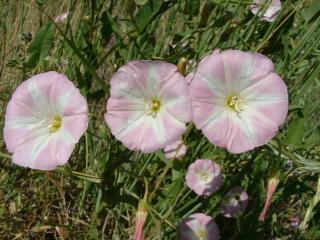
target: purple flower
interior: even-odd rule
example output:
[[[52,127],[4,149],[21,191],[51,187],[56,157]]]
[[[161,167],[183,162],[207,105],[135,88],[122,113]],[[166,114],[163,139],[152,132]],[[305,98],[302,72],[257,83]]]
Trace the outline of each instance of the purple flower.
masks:
[[[237,215],[241,214],[247,208],[249,200],[249,196],[248,195],[241,187],[237,186],[229,190],[222,200],[220,208],[223,215],[230,218],[233,217],[237,217]]]

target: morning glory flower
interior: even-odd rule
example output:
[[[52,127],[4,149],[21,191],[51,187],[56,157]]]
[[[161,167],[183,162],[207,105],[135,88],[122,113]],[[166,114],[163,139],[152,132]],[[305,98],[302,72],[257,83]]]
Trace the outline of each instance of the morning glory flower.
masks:
[[[191,120],[191,103],[188,93],[188,87],[184,78],[178,71],[176,66],[172,64],[160,61],[132,61],[120,68],[113,76],[110,83],[111,84],[110,97],[107,103],[107,112],[105,115],[105,120],[110,128],[113,135],[119,140],[128,148],[132,150],[140,150],[145,153],[153,152],[161,149],[179,140],[186,129],[186,123]]]
[[[64,165],[68,160],[75,147],[75,145],[86,130],[88,125],[88,108],[86,100],[72,82],[65,76],[52,71],[35,75],[18,86],[7,106],[5,118],[4,138],[8,151],[13,153],[12,158],[13,163],[26,167],[43,170],[51,170],[60,165]]]
[[[182,140],[179,140],[170,145],[165,147],[164,149],[165,157],[168,159],[180,159],[184,157],[187,151],[187,147],[186,146],[183,142]]]
[[[178,239],[185,240],[215,240],[219,239],[219,230],[217,225],[212,218],[212,217],[206,215],[202,213],[196,213],[194,214],[189,216],[183,220],[180,224],[178,228]]]
[[[263,55],[258,53],[251,53],[234,50],[227,50],[222,52],[216,52],[201,61],[193,77],[190,87],[190,93],[192,100],[193,121],[198,129],[202,129],[203,134],[214,144],[220,147],[227,148],[228,151],[234,153],[241,153],[262,145],[266,143],[277,134],[280,125],[285,121],[288,110],[288,99],[287,88],[280,76],[275,73],[274,66],[271,60]]]
[[[261,19],[269,22],[273,22],[280,13],[281,7],[281,1],[279,0],[254,0],[252,5],[250,7],[251,12],[256,15],[257,13],[258,15],[260,11],[262,15],[262,13],[264,5],[268,5],[268,6]]]
[[[242,213],[243,212],[244,212],[248,205],[249,201],[249,196],[241,187],[237,186],[232,188],[231,188],[224,197],[221,202],[220,210],[222,214],[226,217],[233,218],[231,217],[236,217]]]
[[[187,171],[186,180],[187,186],[194,191],[197,195],[201,195],[208,196],[217,191],[221,186],[223,181],[220,166],[211,160],[207,159],[199,159],[192,163],[189,167]]]

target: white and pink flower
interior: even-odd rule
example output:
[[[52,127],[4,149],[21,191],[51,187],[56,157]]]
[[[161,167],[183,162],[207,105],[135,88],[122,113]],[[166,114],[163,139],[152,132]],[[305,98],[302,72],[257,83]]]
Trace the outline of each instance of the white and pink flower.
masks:
[[[189,167],[187,171],[186,180],[187,186],[194,191],[197,195],[202,196],[208,196],[217,191],[221,186],[223,182],[220,166],[211,160],[207,159],[199,159],[192,163]]]
[[[8,151],[12,153],[12,161],[16,164],[26,167],[43,170],[51,170],[66,163],[80,138],[87,129],[88,121],[88,108],[86,100],[72,82],[63,75],[55,72],[45,72],[34,76],[19,85],[8,104],[5,117],[4,138]]]
[[[242,213],[244,212],[248,205],[249,201],[249,197],[247,193],[239,186],[238,186],[231,188],[221,201],[221,206],[220,208],[221,212],[224,216],[229,218],[236,217]]]
[[[201,61],[194,75],[190,88],[190,93],[192,100],[193,121],[198,129],[202,129],[203,134],[215,145],[225,148],[230,152],[235,153],[241,153],[262,145],[266,143],[277,134],[280,126],[285,120],[288,112],[288,99],[287,88],[280,76],[275,73],[274,65],[270,59],[259,53],[251,53],[234,50],[227,50],[222,52],[216,52]]]
[[[194,214],[189,216],[182,221],[179,226],[178,231],[178,239],[185,240],[194,240],[198,239],[205,240],[218,240],[219,238],[219,230],[217,225],[212,218],[212,217],[205,215],[207,214],[200,213],[196,213]]]
[[[153,152],[161,149],[179,140],[186,129],[186,123],[191,120],[191,103],[188,93],[188,87],[184,78],[178,71],[176,66],[172,64],[160,61],[132,61],[122,67],[115,73],[110,82],[111,86],[110,97],[107,103],[107,112],[105,115],[105,120],[110,128],[113,135],[119,140],[128,148],[132,150],[140,150],[145,153]]]
[[[281,6],[281,1],[279,0],[254,0],[252,5],[250,7],[251,12],[256,15],[261,13],[262,14],[264,6],[267,5],[267,8],[263,14],[262,18],[261,19],[269,22],[273,22],[280,13],[282,7]]]
[[[168,159],[180,159],[184,157],[187,151],[187,147],[183,142],[182,140],[179,140],[170,145],[165,147],[164,149],[165,157]]]

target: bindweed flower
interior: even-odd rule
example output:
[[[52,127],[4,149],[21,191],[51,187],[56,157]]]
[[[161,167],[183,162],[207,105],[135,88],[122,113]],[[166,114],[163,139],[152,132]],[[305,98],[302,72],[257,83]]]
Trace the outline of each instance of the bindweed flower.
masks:
[[[279,127],[286,119],[288,108],[288,96],[286,86],[280,77],[274,71],[274,66],[271,60],[259,53],[249,53],[236,50],[229,50],[221,52],[216,52],[200,62],[192,81],[190,85],[190,93],[192,100],[193,121],[198,129],[202,129],[203,134],[215,145],[226,148],[229,152],[236,153],[241,153],[265,144],[278,132]]]
[[[271,177],[268,179],[267,188],[267,197],[264,206],[263,210],[260,215],[259,219],[260,221],[264,221],[267,215],[267,213],[271,205],[272,197],[278,185],[279,181],[279,177],[278,173],[273,173]]]
[[[43,170],[51,170],[66,163],[80,138],[86,130],[88,125],[88,109],[86,100],[72,82],[63,75],[56,72],[45,72],[34,76],[19,85],[8,104],[6,111],[4,133],[4,138],[8,151],[13,153],[12,160],[15,164],[26,167]]]
[[[144,227],[145,221],[147,217],[148,209],[146,202],[143,200],[139,202],[138,210],[136,214],[136,220],[135,231],[133,240],[143,240],[144,238]]]
[[[269,22],[273,22],[280,13],[281,7],[281,1],[279,0],[254,0],[252,5],[250,7],[251,12],[256,15],[257,14],[262,13],[264,5],[267,5],[267,8],[263,15],[261,19]]]
[[[165,147],[164,149],[165,157],[168,159],[172,159],[177,158],[175,159],[180,159],[184,157],[187,151],[187,147],[186,146],[182,141],[183,140],[179,140],[174,143],[170,145]]]
[[[179,226],[178,231],[178,239],[183,240],[215,240],[219,239],[219,230],[217,225],[212,218],[212,217],[206,215],[202,213],[196,213],[194,214],[189,216],[182,221]]]
[[[233,218],[231,217],[236,217],[242,213],[243,212],[244,212],[248,205],[249,201],[249,196],[241,187],[237,186],[232,188],[231,188],[224,197],[221,202],[220,210],[222,214],[226,217]]]
[[[214,162],[210,160],[206,159],[198,159],[193,163],[189,166],[186,177],[186,182],[188,187],[194,191],[197,195],[201,195],[208,196],[217,191],[221,187],[222,183],[222,176],[220,166]]]
[[[110,128],[113,135],[119,140],[128,148],[132,150],[140,150],[145,153],[153,152],[161,149],[179,140],[186,129],[186,124],[191,118],[191,104],[188,94],[188,87],[184,78],[178,71],[175,65],[160,61],[133,61],[122,67],[115,73],[111,80],[111,84],[110,97],[107,103],[107,112],[105,115],[105,120]]]

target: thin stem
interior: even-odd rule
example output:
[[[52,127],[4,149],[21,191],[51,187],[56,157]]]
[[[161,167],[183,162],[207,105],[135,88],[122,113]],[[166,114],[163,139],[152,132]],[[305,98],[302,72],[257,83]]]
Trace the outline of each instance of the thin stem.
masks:
[[[156,191],[159,189],[167,174],[172,167],[174,163],[175,159],[175,157],[170,161],[168,162],[166,166],[163,170],[157,181],[154,189],[151,193],[148,199],[148,202],[151,203],[151,202],[155,196]],[[191,131],[192,127],[192,125],[190,124],[186,134],[184,137],[183,141],[184,143],[186,139]],[[180,149],[182,146],[182,145],[177,149],[176,154],[177,155],[180,150]]]
[[[318,203],[319,203],[320,199],[320,178],[319,176],[317,183],[317,190],[313,198],[310,202],[309,206],[305,215],[304,219],[298,228],[302,231],[306,230],[307,226],[308,228],[307,224],[312,217],[313,215],[313,210]]]
[[[57,167],[59,168],[52,170],[55,172],[70,176],[76,177],[83,180],[95,183],[101,183],[101,178],[87,174],[80,172],[74,171],[68,168],[64,167]],[[0,151],[0,157],[5,157],[3,158],[11,159],[12,156],[8,154],[2,153]]]

